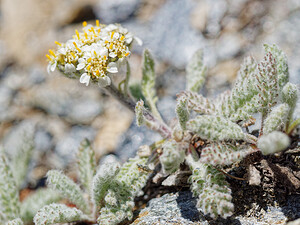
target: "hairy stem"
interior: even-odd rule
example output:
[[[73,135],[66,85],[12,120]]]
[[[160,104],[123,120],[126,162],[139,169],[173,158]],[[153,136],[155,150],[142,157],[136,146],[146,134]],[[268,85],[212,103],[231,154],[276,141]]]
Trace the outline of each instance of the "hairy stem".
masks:
[[[143,113],[148,122],[149,122],[156,125],[157,126],[151,127],[156,131],[162,135],[162,137],[167,138],[171,138],[171,129],[162,121],[161,121],[152,115],[148,110],[144,110],[144,112]],[[120,102],[126,107],[133,112],[135,112],[135,107],[136,103],[129,97],[128,97],[123,94],[112,84],[104,88],[111,94],[111,95],[118,99],[119,103]]]
[[[265,109],[262,113],[261,122],[261,129],[260,127],[259,137],[263,135],[263,132],[264,122],[267,116],[267,113]]]
[[[126,61],[126,66],[127,68],[126,72],[126,76],[124,86],[124,95],[127,96],[128,96],[128,87],[129,81],[131,74],[131,70],[130,65],[128,61]]]

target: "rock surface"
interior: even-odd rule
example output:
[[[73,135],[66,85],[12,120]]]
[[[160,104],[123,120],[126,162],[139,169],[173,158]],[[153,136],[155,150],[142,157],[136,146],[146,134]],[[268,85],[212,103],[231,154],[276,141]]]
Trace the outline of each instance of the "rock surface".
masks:
[[[168,225],[175,224],[202,224],[204,225],[209,224],[205,219],[203,215],[199,214],[199,213],[196,207],[196,199],[192,197],[192,192],[180,192],[173,194],[166,194],[161,197],[150,200],[146,208],[140,212],[138,217],[132,224],[138,225],[151,224],[164,224]]]
[[[299,212],[300,202],[299,204],[300,196],[289,196],[286,206],[280,207],[269,206],[266,210],[262,209],[254,215],[248,215],[232,217],[227,219],[218,218],[217,220],[213,221],[208,217],[204,217],[204,214],[198,212],[196,205],[196,199],[192,197],[192,193],[188,191],[184,192],[181,192],[166,194],[161,197],[150,200],[146,207],[139,214],[132,224],[136,225],[155,224],[165,224],[169,225],[178,224],[184,224],[195,225],[200,224],[229,225],[258,225],[281,224],[285,224],[289,220],[294,220],[300,217]]]

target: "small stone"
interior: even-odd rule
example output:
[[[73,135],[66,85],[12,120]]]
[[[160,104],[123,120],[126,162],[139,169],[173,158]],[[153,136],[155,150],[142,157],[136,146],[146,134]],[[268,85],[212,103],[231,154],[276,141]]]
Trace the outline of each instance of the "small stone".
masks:
[[[190,225],[194,224],[203,225],[210,224],[205,219],[202,214],[200,214],[196,207],[196,199],[192,197],[192,193],[187,191],[188,192],[180,192],[173,194],[166,194],[161,197],[150,200],[146,208],[141,211],[138,218],[132,223],[136,225],[153,224],[165,224],[169,225],[174,224],[185,224]]]
[[[203,40],[203,36],[191,27],[189,19],[191,11],[195,5],[195,2],[191,0],[181,1],[183,0],[168,0],[155,14],[149,23],[150,29],[143,33],[139,36],[145,41],[145,46],[151,49],[156,57],[168,62],[178,68],[184,68],[188,59],[192,56],[194,52],[202,46]]]
[[[34,132],[35,121],[33,120],[28,119],[23,121],[11,128],[11,129],[9,132],[5,137],[3,142],[4,148],[8,154],[12,156],[18,152],[22,146],[23,142],[23,139],[24,135],[28,134],[29,135],[33,134]]]
[[[300,219],[298,219],[287,223],[287,225],[300,225]]]
[[[52,135],[48,132],[42,128],[41,128],[36,131],[36,132],[34,140],[35,140],[35,147],[38,151],[45,152],[51,149],[53,144],[52,141]]]
[[[80,145],[81,141],[85,138],[90,139],[88,140],[93,140],[96,134],[96,132],[93,128],[84,126],[73,126],[70,131],[63,136],[57,143],[55,148],[55,152],[63,163],[65,165],[74,161],[76,157],[76,154]]]
[[[219,59],[223,60],[226,59],[231,59],[234,57],[241,51],[243,42],[242,41],[238,34],[234,33],[225,33],[227,34],[223,34],[219,40],[217,42],[216,47],[217,51],[216,52],[218,55]]]
[[[261,181],[261,179],[260,172],[251,164],[250,163],[249,170],[249,185],[258,185],[256,186],[260,185]]]
[[[111,0],[107,1],[100,1],[98,5],[95,8],[95,12],[96,14],[103,22],[108,24],[113,23],[119,23],[127,19],[133,14],[135,13],[141,2],[141,0],[125,0],[127,1],[119,0]]]

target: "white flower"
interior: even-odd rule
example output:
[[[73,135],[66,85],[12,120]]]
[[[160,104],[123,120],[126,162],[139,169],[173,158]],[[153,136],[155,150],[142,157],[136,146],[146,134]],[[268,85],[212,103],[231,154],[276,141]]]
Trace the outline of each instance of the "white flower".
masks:
[[[110,85],[111,84],[111,80],[110,77],[106,76],[102,77],[100,77],[98,83],[99,86],[101,87],[105,87]]]
[[[116,24],[111,24],[107,26],[104,28],[104,29],[109,32],[114,30],[118,29],[118,26],[114,25]]]
[[[97,19],[95,27],[84,22],[82,31],[75,30],[75,33],[70,40],[64,43],[55,42],[58,46],[56,51],[49,50],[49,54],[45,56],[49,59],[49,64],[47,68],[48,73],[52,72],[57,68],[61,71],[68,77],[76,77],[81,74],[79,81],[87,86],[88,86],[91,79],[99,81],[99,85],[104,87],[111,84],[111,79],[106,75],[109,73],[118,73],[119,69],[121,66],[131,54],[130,49],[130,45],[133,41],[140,45],[142,44],[142,41],[120,25],[112,24],[106,26],[102,24],[101,25]]]
[[[117,73],[118,72],[118,68],[116,63],[114,62],[110,62],[107,66],[107,71],[111,73]]]
[[[68,73],[72,73],[76,71],[76,69],[74,65],[69,63],[68,63],[66,64],[65,65],[65,72]]]
[[[100,48],[98,48],[95,50],[96,52],[97,53],[101,56],[108,56],[108,49],[104,47],[100,46]]]
[[[80,78],[80,83],[86,84],[87,87],[89,85],[90,77],[87,73],[83,73]]]
[[[80,70],[84,68],[86,65],[86,60],[83,58],[79,58],[78,60],[78,64],[76,68],[76,70]]]
[[[109,55],[109,57],[114,58],[118,55],[114,52],[110,52]]]
[[[51,72],[55,72],[53,71],[55,70],[57,65],[57,61],[55,60],[51,62],[50,61],[47,67],[47,71],[49,75]]]

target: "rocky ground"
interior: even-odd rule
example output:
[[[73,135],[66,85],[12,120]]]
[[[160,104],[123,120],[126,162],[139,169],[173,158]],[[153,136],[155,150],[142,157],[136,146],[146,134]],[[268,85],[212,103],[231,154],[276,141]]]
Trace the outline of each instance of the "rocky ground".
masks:
[[[83,1],[77,0],[48,0],[44,1],[32,0],[0,0],[0,138],[8,152],[16,148],[18,135],[30,124],[34,124],[37,130],[35,134],[36,152],[27,182],[24,186],[35,188],[48,169],[53,168],[68,169],[73,162],[75,154],[81,140],[86,137],[93,141],[93,145],[98,159],[102,161],[108,158],[123,162],[129,157],[133,156],[140,145],[150,144],[160,138],[157,134],[135,125],[134,115],[121,105],[96,87],[86,87],[78,82],[63,77],[57,73],[48,75],[46,71],[47,62],[44,56],[49,48],[54,48],[54,41],[65,41],[82,22],[100,19],[101,23],[120,23],[141,38],[145,44],[141,47],[135,47],[130,60],[134,80],[141,79],[141,54],[144,47],[150,48],[156,58],[158,78],[157,83],[159,98],[158,107],[166,121],[171,121],[175,115],[174,111],[176,94],[185,88],[184,68],[192,54],[199,48],[204,48],[204,59],[209,68],[205,94],[212,96],[229,88],[244,57],[252,55],[259,60],[263,54],[262,43],[275,43],[281,47],[288,56],[291,82],[300,85],[300,2],[296,0],[229,0],[126,0],[104,0],[100,1],[90,0]],[[152,199],[136,218],[133,224],[155,224],[150,221],[158,221],[162,224],[208,224],[213,222],[194,211],[194,200],[187,188],[180,192],[169,187],[161,193],[162,197]],[[292,195],[286,198],[287,206],[282,208],[273,205],[267,208],[252,206],[232,221],[217,221],[216,224],[282,224],[300,217],[299,195]],[[295,114],[300,114],[299,106]]]

